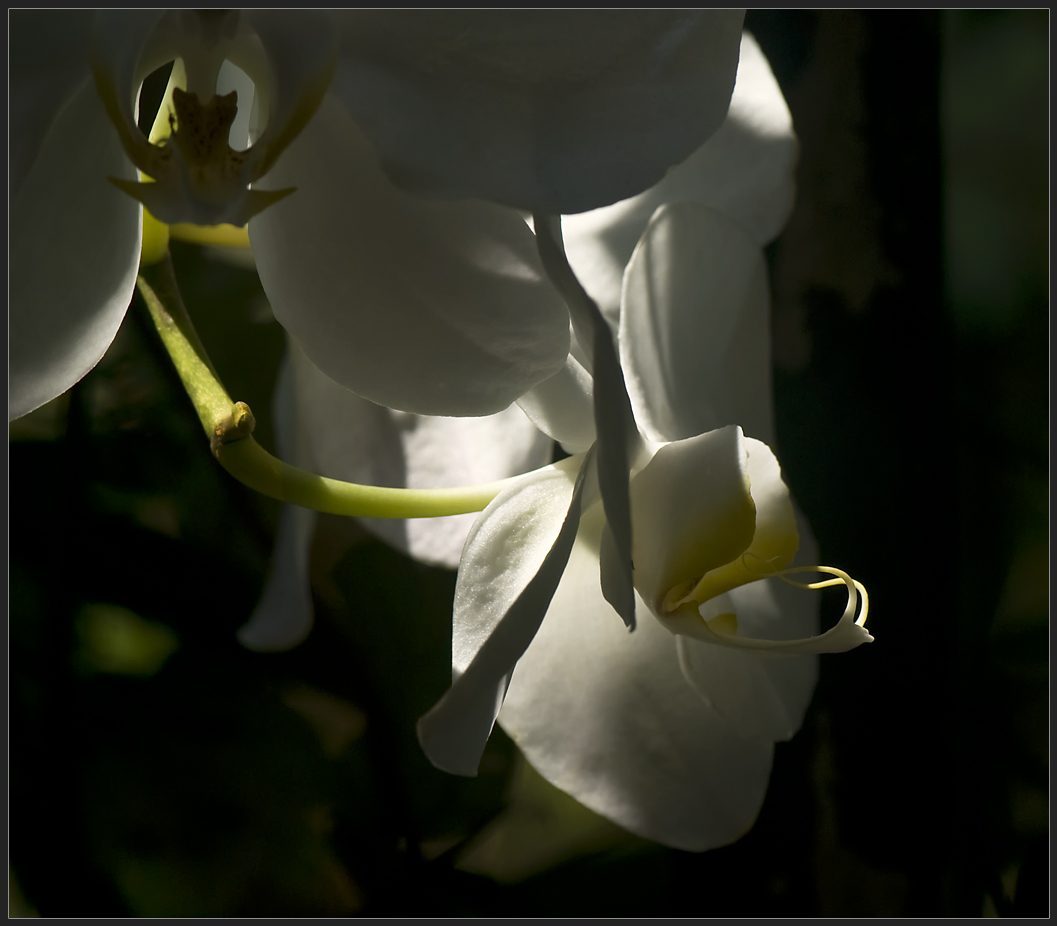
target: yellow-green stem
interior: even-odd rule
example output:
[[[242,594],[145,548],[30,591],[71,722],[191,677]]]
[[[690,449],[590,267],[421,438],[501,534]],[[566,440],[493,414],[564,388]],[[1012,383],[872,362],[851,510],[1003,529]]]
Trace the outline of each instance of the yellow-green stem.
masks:
[[[480,511],[507,486],[520,477],[480,485],[447,489],[417,490],[357,485],[323,477],[284,463],[266,451],[249,435],[253,428],[252,414],[244,402],[234,403],[220,381],[194,329],[177,287],[170,256],[166,255],[160,262],[141,268],[138,285],[161,339],[195,408],[218,461],[234,478],[267,496],[324,512],[348,516],[397,518],[445,516]]]

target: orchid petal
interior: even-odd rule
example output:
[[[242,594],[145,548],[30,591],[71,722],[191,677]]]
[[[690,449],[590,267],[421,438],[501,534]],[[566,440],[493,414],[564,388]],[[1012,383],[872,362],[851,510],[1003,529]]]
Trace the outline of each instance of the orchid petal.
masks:
[[[593,379],[571,352],[564,366],[554,375],[528,391],[517,400],[517,404],[538,429],[560,443],[568,453],[584,452],[595,442],[596,436],[593,405]]]
[[[484,198],[520,208],[557,214],[583,211],[624,199],[659,181],[670,167],[688,158],[723,122],[734,84],[743,12],[728,10],[519,10],[357,11],[343,13],[343,58],[334,87],[378,149],[386,171],[401,187],[434,196]]]
[[[742,38],[737,80],[726,119],[714,136],[682,163],[670,170],[661,182],[635,197],[591,212],[563,216],[563,227],[570,263],[607,318],[615,323],[619,313],[623,273],[640,237],[656,209],[666,203],[689,201],[709,206],[736,221],[761,246],[775,239],[791,213],[794,198],[797,143],[789,110],[767,62],[752,36],[745,32]]]
[[[689,202],[661,208],[649,225],[628,266],[624,286],[624,308],[621,315],[620,350],[629,394],[640,429],[653,440],[678,440],[730,424],[740,424],[747,433],[773,444],[774,433],[770,351],[769,297],[766,269],[760,248],[738,225],[712,209]]]
[[[540,269],[533,235],[516,212],[483,202],[439,203],[421,201],[392,187],[378,169],[372,150],[338,102],[328,96],[315,117],[267,176],[268,187],[297,186],[297,192],[250,221],[250,237],[262,281],[276,315],[315,363],[331,378],[369,400],[401,410],[434,415],[486,415],[502,410],[528,389],[557,372],[569,351],[567,312]]]
[[[589,453],[573,481],[571,466],[559,464],[530,476],[498,495],[475,523],[467,540],[455,594],[453,624],[453,685],[418,723],[418,736],[422,748],[436,767],[457,774],[476,776],[479,761],[499,710],[514,666],[536,635],[566,566],[579,526],[584,477],[593,462]]]
[[[315,511],[284,502],[281,509],[271,570],[261,598],[249,620],[238,632],[238,640],[249,649],[257,651],[284,651],[301,643],[308,635],[314,623],[314,609],[311,592],[310,573],[311,548],[317,516]],[[273,407],[277,448],[281,458],[303,468],[314,469],[315,464],[296,410],[292,350],[288,349],[284,355],[276,385]]]
[[[86,9],[60,11],[39,9],[11,9],[9,13],[9,203],[29,171],[47,132],[57,115],[89,74],[89,65],[83,36],[90,27],[93,11]]]
[[[641,620],[631,635],[612,619],[611,609],[600,593],[596,575],[602,520],[597,506],[585,516],[564,576],[542,626],[513,673],[499,721],[529,761],[545,778],[586,806],[640,836],[683,850],[700,851],[731,843],[747,832],[760,808],[768,780],[773,744],[740,736],[714,712],[682,678],[672,638],[653,620]]]
[[[723,648],[681,635],[676,638],[683,675],[713,709],[741,735],[778,741],[789,740],[800,728],[818,678],[818,656],[810,655],[762,659],[759,654]],[[820,596],[773,579],[742,586],[703,604],[701,613],[707,620],[723,613],[737,614],[738,632],[753,637],[776,639],[798,639],[818,634]],[[817,545],[802,514],[797,516],[802,545],[794,563],[804,565],[820,561]]]
[[[139,262],[142,209],[107,181],[107,175],[135,178],[135,171],[124,154],[91,81],[86,79],[49,128],[35,162],[11,205],[9,259],[10,390],[9,418],[22,416],[67,390],[97,364],[114,338],[132,298]]]
[[[514,406],[494,415],[477,418],[448,418],[419,416],[384,408],[355,395],[321,373],[295,344],[291,344],[296,390],[298,419],[303,423],[304,439],[311,447],[316,470],[330,477],[362,484],[428,489],[480,484],[513,476],[548,464],[553,444]],[[410,520],[366,518],[360,520],[368,530],[422,562],[457,568],[466,537],[477,515],[468,515]]]

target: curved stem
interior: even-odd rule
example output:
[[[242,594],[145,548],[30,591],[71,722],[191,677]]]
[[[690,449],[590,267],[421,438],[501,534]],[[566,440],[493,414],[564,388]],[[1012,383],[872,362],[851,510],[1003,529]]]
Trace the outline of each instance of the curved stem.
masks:
[[[323,477],[284,463],[263,448],[250,436],[255,422],[247,404],[233,401],[221,383],[193,326],[177,287],[170,256],[166,254],[158,264],[142,267],[137,284],[164,345],[197,412],[216,458],[230,474],[247,486],[270,497],[323,512],[347,516],[399,518],[445,516],[480,511],[507,486],[519,480],[520,476],[480,485],[445,489],[421,490],[357,485]]]
[[[215,453],[222,466],[240,482],[270,497],[326,513],[350,516],[395,518],[436,517],[481,511],[508,485],[517,481],[520,477],[480,485],[447,489],[419,490],[359,485],[323,477],[284,463],[266,451],[251,437],[222,444]]]

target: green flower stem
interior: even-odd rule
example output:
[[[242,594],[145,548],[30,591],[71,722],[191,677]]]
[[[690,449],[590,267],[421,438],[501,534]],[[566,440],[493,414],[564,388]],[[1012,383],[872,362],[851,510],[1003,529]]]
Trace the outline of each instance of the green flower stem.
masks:
[[[185,309],[168,253],[159,263],[142,267],[137,283],[156,327],[211,442],[212,451],[223,467],[243,484],[270,497],[327,513],[348,516],[397,518],[446,516],[480,511],[506,487],[521,477],[473,486],[446,489],[418,490],[357,485],[326,478],[284,463],[266,451],[252,438],[253,416],[246,403],[232,401],[216,373]]]
[[[136,286],[145,300],[155,326],[193,404],[207,435],[212,439],[223,422],[232,415],[234,403],[220,381],[188,314],[177,285],[170,255],[166,252],[161,261],[142,267]]]
[[[218,458],[226,470],[240,481],[265,495],[327,513],[353,516],[394,518],[435,517],[481,511],[504,488],[518,478],[474,486],[447,489],[415,490],[357,485],[323,477],[286,464],[270,454],[250,437],[222,445]]]

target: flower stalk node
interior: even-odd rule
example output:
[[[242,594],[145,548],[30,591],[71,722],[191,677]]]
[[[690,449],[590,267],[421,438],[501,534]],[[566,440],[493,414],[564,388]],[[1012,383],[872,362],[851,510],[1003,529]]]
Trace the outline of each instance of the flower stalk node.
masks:
[[[210,444],[213,455],[219,459],[219,451],[222,446],[249,437],[255,428],[255,419],[250,408],[246,402],[238,401],[232,407],[232,412],[215,425],[213,437]]]

